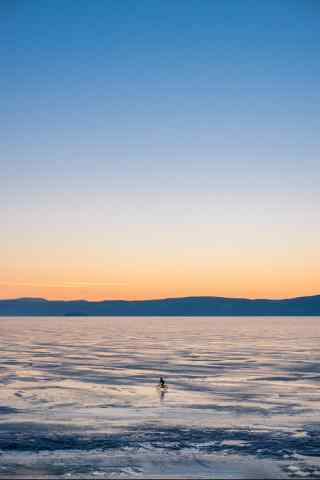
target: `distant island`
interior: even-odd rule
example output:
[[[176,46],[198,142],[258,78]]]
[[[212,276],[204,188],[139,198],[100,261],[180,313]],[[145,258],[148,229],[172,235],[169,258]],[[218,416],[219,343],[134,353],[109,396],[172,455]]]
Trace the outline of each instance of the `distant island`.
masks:
[[[40,298],[24,298],[0,300],[0,316],[313,316],[320,315],[320,295],[309,296],[277,300],[263,299],[250,299],[203,296],[131,301],[121,300],[88,301],[82,300],[63,301],[59,300],[48,300]]]

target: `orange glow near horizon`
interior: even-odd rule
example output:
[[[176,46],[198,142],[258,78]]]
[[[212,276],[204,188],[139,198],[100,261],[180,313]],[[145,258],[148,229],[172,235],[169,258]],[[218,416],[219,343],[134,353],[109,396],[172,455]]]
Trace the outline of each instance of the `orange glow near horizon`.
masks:
[[[163,271],[152,277],[145,272],[127,281],[99,281],[69,280],[59,281],[55,279],[49,282],[41,279],[30,281],[0,281],[0,298],[40,297],[52,300],[67,300],[84,299],[96,301],[108,299],[122,299],[126,300],[194,296],[215,296],[253,298],[287,298],[319,294],[320,276],[319,271],[307,269],[296,268],[294,273],[293,269],[261,272],[253,271],[232,272],[228,271],[217,273],[213,275],[187,271],[168,272],[167,278]]]
[[[144,299],[193,296],[215,296],[251,298],[287,298],[320,294],[320,258],[318,246],[319,231],[316,224],[297,230],[293,223],[277,222],[275,214],[268,218],[250,210],[250,220],[217,222],[219,216],[215,215],[215,223],[200,222],[199,215],[195,215],[193,222],[185,213],[186,223],[159,223],[150,224],[149,209],[146,217],[134,218],[136,223],[122,223],[110,226],[93,222],[93,217],[82,212],[78,222],[56,226],[56,219],[50,217],[50,228],[44,228],[39,235],[22,223],[2,241],[4,254],[0,262],[0,298],[39,297],[50,299],[84,299],[93,300],[116,299]]]

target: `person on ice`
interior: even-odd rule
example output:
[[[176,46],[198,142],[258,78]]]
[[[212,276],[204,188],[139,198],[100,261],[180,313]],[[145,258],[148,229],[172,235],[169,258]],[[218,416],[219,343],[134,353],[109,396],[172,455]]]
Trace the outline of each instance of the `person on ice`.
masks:
[[[166,387],[166,384],[163,378],[164,377],[160,377],[159,386],[162,388]]]

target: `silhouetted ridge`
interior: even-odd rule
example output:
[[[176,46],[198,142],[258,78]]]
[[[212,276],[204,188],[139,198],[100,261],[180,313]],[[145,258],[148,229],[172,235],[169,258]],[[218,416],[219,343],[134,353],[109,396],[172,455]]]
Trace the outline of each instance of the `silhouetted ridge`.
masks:
[[[60,301],[54,301],[38,298],[23,298],[7,300],[0,300],[0,316],[7,316],[125,316],[256,316],[265,315],[282,316],[320,315],[320,295],[300,297],[279,300],[261,299],[251,299],[216,297],[188,297],[133,301],[119,300],[90,301],[84,300]]]

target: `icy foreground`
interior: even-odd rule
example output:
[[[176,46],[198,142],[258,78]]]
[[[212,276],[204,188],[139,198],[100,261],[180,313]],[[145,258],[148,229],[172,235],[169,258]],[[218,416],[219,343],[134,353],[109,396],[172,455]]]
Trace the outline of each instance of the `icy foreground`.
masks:
[[[320,476],[320,318],[218,318],[100,318],[4,318],[0,319],[0,478],[128,478],[249,478],[310,478]],[[165,377],[169,385],[168,392],[161,394],[155,387],[160,375]]]

